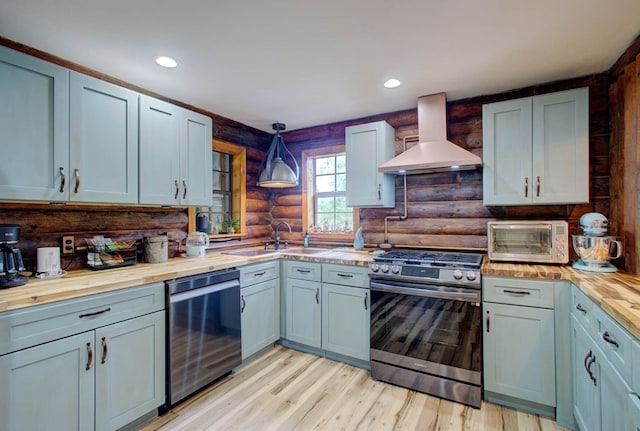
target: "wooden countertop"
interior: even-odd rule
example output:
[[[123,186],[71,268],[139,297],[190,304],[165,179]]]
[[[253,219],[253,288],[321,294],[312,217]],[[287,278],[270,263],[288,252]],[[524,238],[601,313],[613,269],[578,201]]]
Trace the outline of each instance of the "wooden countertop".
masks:
[[[486,257],[482,266],[482,275],[534,278],[569,281],[580,288],[584,293],[627,330],[640,340],[640,277],[621,272],[611,273],[601,273],[576,270],[570,266],[548,265],[537,265],[491,262]]]
[[[0,312],[7,311],[95,294],[107,292],[180,277],[265,261],[280,257],[309,261],[366,266],[371,259],[369,253],[350,249],[331,249],[315,254],[303,254],[287,249],[276,252],[254,256],[236,256],[213,251],[201,258],[173,258],[164,263],[153,264],[139,263],[134,266],[97,271],[87,270],[72,271],[62,278],[44,280],[31,278],[26,285],[0,290]]]

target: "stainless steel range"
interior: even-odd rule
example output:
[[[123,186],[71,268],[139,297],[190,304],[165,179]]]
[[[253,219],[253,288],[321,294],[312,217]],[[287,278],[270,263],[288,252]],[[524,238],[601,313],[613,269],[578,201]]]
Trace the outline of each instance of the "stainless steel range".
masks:
[[[480,268],[483,254],[414,250],[394,250],[375,258],[369,268],[371,299],[371,374],[373,378],[463,403],[478,408],[481,404],[482,363],[481,280]]]

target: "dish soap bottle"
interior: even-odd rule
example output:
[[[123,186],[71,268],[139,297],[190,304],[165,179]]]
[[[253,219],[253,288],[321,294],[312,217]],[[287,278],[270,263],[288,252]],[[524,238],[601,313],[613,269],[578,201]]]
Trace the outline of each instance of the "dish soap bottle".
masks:
[[[359,227],[356,233],[353,244],[355,250],[362,250],[364,247],[364,240],[362,232],[362,227]]]
[[[306,231],[304,237],[304,248],[309,248],[310,246],[310,237],[308,233],[308,231]]]

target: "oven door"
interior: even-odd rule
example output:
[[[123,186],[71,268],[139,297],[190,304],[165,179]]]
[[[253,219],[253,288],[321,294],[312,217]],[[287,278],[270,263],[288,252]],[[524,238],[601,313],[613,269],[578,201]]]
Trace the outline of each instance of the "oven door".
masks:
[[[370,284],[371,304],[371,360],[476,385],[481,385],[481,360],[482,356],[481,341],[482,334],[481,309],[481,290],[372,280]]]

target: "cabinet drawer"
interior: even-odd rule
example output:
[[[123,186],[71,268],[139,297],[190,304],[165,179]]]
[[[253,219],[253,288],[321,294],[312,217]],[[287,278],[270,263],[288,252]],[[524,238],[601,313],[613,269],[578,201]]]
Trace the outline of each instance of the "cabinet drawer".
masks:
[[[494,277],[483,277],[483,301],[525,306],[547,308],[554,309],[554,282],[550,281]]]
[[[325,283],[330,283],[364,288],[369,287],[368,268],[364,267],[348,265],[326,264],[322,264],[322,281]]]
[[[318,263],[308,262],[293,260],[287,260],[285,265],[286,271],[286,277],[291,278],[300,279],[312,281],[321,281],[321,269],[322,265]]]
[[[631,382],[632,346],[632,336],[608,315],[602,310],[598,308],[596,314],[596,322],[597,334],[592,334],[596,342],[612,365],[620,374],[626,382]]]
[[[591,332],[594,331],[596,318],[595,314],[597,308],[593,302],[581,291],[576,286],[572,286],[572,295],[571,312],[576,318],[589,332],[591,336],[595,335]]]
[[[257,283],[273,279],[279,277],[279,261],[275,260],[276,261],[267,262],[246,266],[240,268],[240,281],[241,287],[245,287]]]
[[[155,283],[144,286],[126,289],[65,301],[8,312],[0,313],[0,355],[46,342],[97,328],[106,325],[164,309],[164,283]]]

